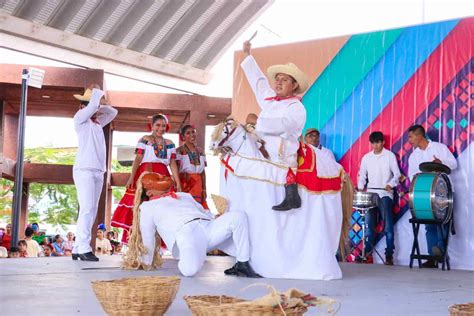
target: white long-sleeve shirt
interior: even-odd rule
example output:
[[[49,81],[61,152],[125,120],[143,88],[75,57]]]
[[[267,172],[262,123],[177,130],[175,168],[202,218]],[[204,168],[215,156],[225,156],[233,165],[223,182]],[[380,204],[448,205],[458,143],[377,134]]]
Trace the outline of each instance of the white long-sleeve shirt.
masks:
[[[449,150],[447,146],[441,143],[432,141],[428,141],[428,146],[423,150],[419,148],[415,148],[411,154],[408,163],[409,167],[408,174],[411,182],[416,174],[421,173],[421,171],[419,168],[420,164],[424,162],[431,162],[437,158],[442,161],[440,162],[447,166],[452,170],[457,169],[457,162],[454,156]]]
[[[363,190],[367,182],[367,191],[377,193],[381,198],[387,196],[393,199],[393,193],[383,190],[388,184],[393,188],[397,186],[399,182],[400,172],[395,155],[390,151],[384,148],[380,154],[376,154],[372,151],[364,155],[361,162],[358,178],[358,189]],[[371,189],[373,188],[381,188],[379,189]]]
[[[197,218],[209,220],[214,219],[210,212],[206,212],[202,206],[194,200],[194,198],[188,193],[178,192],[180,193],[176,193],[178,199],[171,197],[164,197],[144,202],[140,205],[141,212],[153,212],[155,220],[156,228],[168,248],[174,253],[174,246],[176,239],[176,235],[185,224]]]
[[[321,145],[320,145],[316,147],[312,146],[314,147],[316,152],[319,153],[323,154],[334,160],[336,160],[333,152],[329,149]]]
[[[98,170],[104,172],[106,169],[106,148],[103,128],[114,119],[118,111],[110,106],[100,106],[100,100],[104,94],[103,90],[93,89],[91,98],[87,106],[77,111],[74,117],[74,124],[78,139],[78,150],[74,165],[74,169],[79,169]],[[97,116],[95,122],[90,119],[97,112]]]
[[[249,55],[242,61],[241,66],[253,91],[257,101],[261,109],[256,126],[256,133],[266,142],[265,147],[269,154],[272,161],[286,166],[293,167],[297,167],[297,151],[299,147],[299,142],[298,138],[301,134],[306,120],[306,111],[299,99],[295,97],[279,100],[265,100],[275,96],[275,92],[271,87],[266,77],[257,64],[253,57]]]

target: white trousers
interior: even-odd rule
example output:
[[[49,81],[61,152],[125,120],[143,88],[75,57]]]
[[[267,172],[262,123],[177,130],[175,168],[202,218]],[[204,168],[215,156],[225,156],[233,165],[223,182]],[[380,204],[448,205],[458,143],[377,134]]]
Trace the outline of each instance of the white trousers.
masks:
[[[90,252],[92,251],[91,244],[91,231],[97,214],[98,204],[104,180],[103,172],[98,170],[89,170],[80,169],[76,170],[73,170],[73,177],[77,192],[77,196],[79,204],[79,214],[77,222],[76,237],[74,247],[72,252],[80,254]]]
[[[236,257],[237,261],[245,262],[249,260],[249,241],[247,217],[245,213],[237,212],[226,213],[213,221],[199,220],[195,220],[184,225],[176,234],[176,240],[175,244],[179,252],[179,258],[178,267],[181,273],[185,276],[193,276],[203,267],[207,252],[216,249],[232,240],[236,250]],[[157,228],[153,210],[146,210],[141,212],[140,224],[143,242],[147,250],[147,254],[142,256],[142,262],[148,266],[152,263],[155,246],[155,232]],[[175,245],[166,245],[172,247]]]

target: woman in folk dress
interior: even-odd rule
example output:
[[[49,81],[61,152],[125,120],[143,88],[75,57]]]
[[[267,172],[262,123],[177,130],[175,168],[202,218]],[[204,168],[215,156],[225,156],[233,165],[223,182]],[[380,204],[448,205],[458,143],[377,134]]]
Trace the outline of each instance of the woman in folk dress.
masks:
[[[201,148],[197,147],[196,140],[196,129],[191,125],[185,125],[180,130],[180,137],[184,144],[176,149],[176,159],[178,163],[179,171],[179,176],[183,192],[190,193],[196,201],[202,205],[205,209],[209,209],[206,202],[207,195],[206,190],[206,180],[205,167],[207,166],[205,154]]]
[[[163,113],[153,116],[151,124],[152,134],[144,136],[139,140],[135,152],[135,158],[132,167],[132,171],[130,176],[126,185],[126,191],[113,215],[111,223],[112,226],[125,229],[122,238],[122,242],[127,243],[128,235],[129,231],[132,226],[133,218],[134,195],[135,195],[136,182],[140,175],[145,171],[152,172],[171,177],[168,167],[171,169],[172,177],[175,182],[176,190],[181,192],[181,187],[176,160],[176,151],[175,144],[170,140],[163,137],[170,127],[168,119]]]

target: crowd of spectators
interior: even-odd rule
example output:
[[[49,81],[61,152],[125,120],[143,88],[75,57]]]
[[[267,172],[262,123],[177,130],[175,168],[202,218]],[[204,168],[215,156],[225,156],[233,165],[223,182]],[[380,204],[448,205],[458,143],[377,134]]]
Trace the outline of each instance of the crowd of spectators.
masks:
[[[33,223],[28,225],[24,232],[23,238],[19,240],[16,246],[11,246],[11,239],[12,227],[10,223],[4,227],[0,227],[0,258],[25,258],[48,257],[67,257],[72,255],[75,238],[74,233],[68,232],[64,238],[60,234],[52,235],[48,235],[45,231],[41,231],[38,223]],[[96,242],[96,255],[108,255],[121,254],[122,250],[122,244],[117,241],[118,237],[114,231],[106,231],[105,225],[101,224],[98,228]]]

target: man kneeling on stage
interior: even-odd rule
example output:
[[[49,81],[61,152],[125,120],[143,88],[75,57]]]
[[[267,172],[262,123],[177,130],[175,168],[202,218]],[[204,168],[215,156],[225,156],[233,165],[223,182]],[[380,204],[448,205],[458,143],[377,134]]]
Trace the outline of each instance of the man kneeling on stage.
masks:
[[[175,258],[179,258],[178,268],[184,276],[194,276],[203,266],[207,252],[216,249],[221,249],[235,255],[237,262],[232,268],[225,270],[225,274],[246,277],[257,278],[262,277],[254,271],[249,263],[249,240],[247,219],[245,213],[235,212],[226,213],[214,219],[212,214],[206,210],[187,193],[176,193],[172,191],[173,183],[171,178],[154,173],[144,173],[139,181],[143,190],[141,196],[145,193],[149,200],[140,204],[140,227],[143,243],[146,249],[145,253],[141,255],[141,261],[143,265],[152,265],[156,245],[155,238],[155,231],[159,234]],[[140,194],[137,187],[136,194]]]

